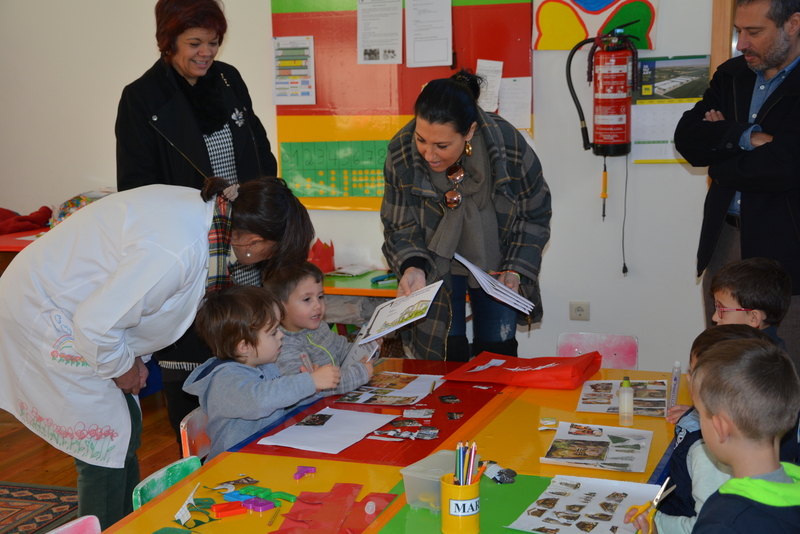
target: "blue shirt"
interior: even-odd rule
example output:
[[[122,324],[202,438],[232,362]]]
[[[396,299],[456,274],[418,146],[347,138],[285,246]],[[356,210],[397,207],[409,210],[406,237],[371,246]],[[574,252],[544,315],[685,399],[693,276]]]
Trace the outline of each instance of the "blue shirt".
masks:
[[[756,72],[756,79],[748,116],[748,122],[753,124],[760,109],[769,97],[792,71],[800,61],[800,55],[795,60],[767,81],[763,72]],[[747,151],[751,151],[755,148],[751,142],[751,133],[763,131],[759,124],[754,124],[741,135],[739,143],[740,148]],[[737,190],[727,213],[739,216],[740,210],[741,192]]]

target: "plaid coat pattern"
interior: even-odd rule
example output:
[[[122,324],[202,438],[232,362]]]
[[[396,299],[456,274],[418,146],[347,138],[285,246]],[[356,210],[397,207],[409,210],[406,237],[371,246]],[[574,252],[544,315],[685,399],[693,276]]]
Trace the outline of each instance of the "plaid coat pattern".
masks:
[[[382,250],[391,269],[399,275],[401,264],[412,258],[424,258],[426,265],[427,284],[442,279],[443,284],[425,319],[416,322],[401,334],[416,358],[439,360],[446,359],[445,342],[451,323],[450,295],[451,291],[450,273],[441,267],[449,264],[449,259],[438,258],[427,247],[446,209],[441,194],[435,190],[427,174],[428,165],[417,150],[414,138],[415,119],[396,134],[389,144],[385,167],[385,192],[381,208],[381,217],[384,228],[384,243]],[[520,133],[500,116],[479,110],[478,127],[486,143],[491,170],[492,200],[497,217],[501,250],[503,257],[502,270],[514,270],[521,275],[521,293],[536,305],[529,317],[520,316],[518,323],[529,324],[542,320],[542,309],[538,279],[543,250],[550,237],[551,199],[549,189],[544,179],[539,159]]]

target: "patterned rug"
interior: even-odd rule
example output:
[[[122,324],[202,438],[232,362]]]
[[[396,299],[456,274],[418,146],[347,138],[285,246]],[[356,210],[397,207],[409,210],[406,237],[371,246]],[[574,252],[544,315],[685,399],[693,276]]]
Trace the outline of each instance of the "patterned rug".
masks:
[[[0,534],[42,534],[76,517],[78,504],[77,490],[73,488],[4,482],[0,482]]]

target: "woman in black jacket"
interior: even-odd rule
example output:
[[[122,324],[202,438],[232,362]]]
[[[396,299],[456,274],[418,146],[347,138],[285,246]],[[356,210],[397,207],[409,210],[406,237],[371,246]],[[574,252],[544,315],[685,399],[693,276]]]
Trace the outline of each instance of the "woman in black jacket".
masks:
[[[233,66],[214,60],[227,30],[226,20],[218,0],[159,0],[155,6],[157,44],[162,56],[149,70],[123,90],[116,121],[117,187],[121,191],[152,184],[178,185],[202,189],[205,179],[212,176],[225,178],[230,184],[241,183],[262,177],[277,175],[277,161],[271,152],[265,129],[253,111],[250,95],[238,71]],[[181,388],[190,371],[212,355],[191,328],[178,342],[157,352],[171,424],[178,435],[181,419],[199,405],[196,397],[184,393]],[[270,265],[258,264],[252,268],[241,268],[239,264],[232,264],[231,278],[238,284],[259,285]]]

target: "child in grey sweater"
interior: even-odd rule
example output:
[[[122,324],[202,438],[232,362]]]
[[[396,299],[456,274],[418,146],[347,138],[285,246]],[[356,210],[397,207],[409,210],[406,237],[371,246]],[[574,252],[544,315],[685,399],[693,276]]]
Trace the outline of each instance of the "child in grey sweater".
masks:
[[[300,401],[320,390],[337,387],[341,376],[338,368],[332,365],[320,366],[312,372],[283,377],[274,363],[281,351],[283,334],[279,327],[282,314],[282,310],[279,300],[265,289],[253,286],[235,286],[221,291],[208,293],[196,317],[196,328],[201,339],[207,343],[216,357],[208,360],[192,372],[184,384],[183,390],[199,397],[201,409],[209,416],[206,431],[211,441],[210,459],[237,444],[280,418]]]
[[[303,367],[300,354],[307,353],[315,369],[319,366],[329,365],[340,366],[352,346],[344,336],[336,335],[323,320],[326,309],[323,281],[324,275],[316,265],[306,262],[299,268],[277,273],[265,282],[265,287],[279,297],[285,310],[281,324],[281,328],[284,334],[283,347],[281,354],[276,363],[282,375],[287,376],[295,375],[304,371],[314,371]],[[302,402],[311,402],[321,397],[345,393],[353,390],[369,381],[373,374],[373,364],[368,361],[362,361],[341,369],[341,380],[337,387],[320,390]]]

